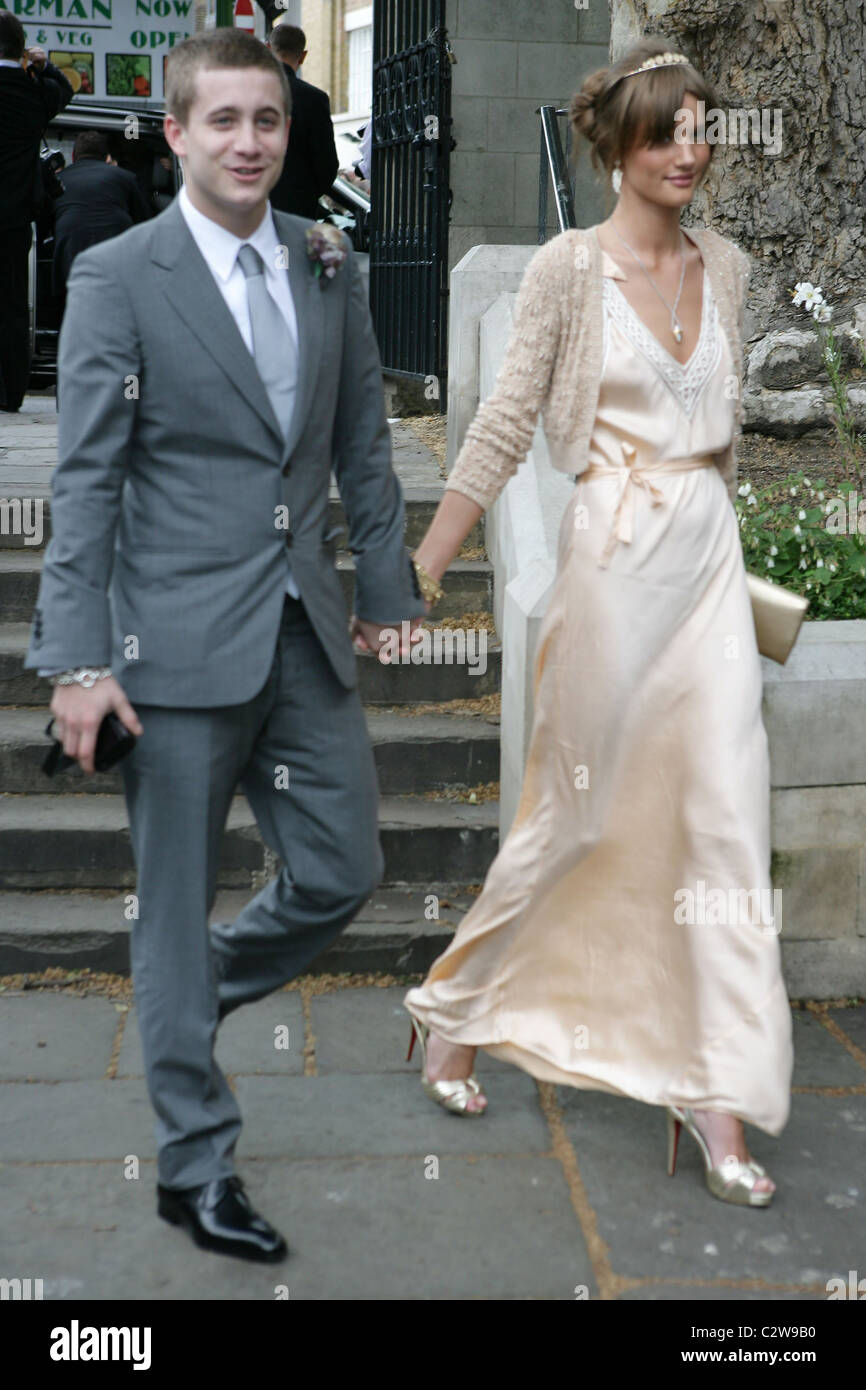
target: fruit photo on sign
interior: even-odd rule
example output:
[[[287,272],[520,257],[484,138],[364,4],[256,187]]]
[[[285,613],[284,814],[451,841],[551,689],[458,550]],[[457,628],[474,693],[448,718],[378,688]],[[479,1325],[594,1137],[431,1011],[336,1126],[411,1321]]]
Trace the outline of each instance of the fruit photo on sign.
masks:
[[[48,54],[49,61],[62,70],[76,94],[93,95],[94,91],[93,62],[93,55],[52,50]]]
[[[142,55],[122,54],[106,54],[106,94],[110,96],[132,96],[147,97],[151,95],[151,57]]]

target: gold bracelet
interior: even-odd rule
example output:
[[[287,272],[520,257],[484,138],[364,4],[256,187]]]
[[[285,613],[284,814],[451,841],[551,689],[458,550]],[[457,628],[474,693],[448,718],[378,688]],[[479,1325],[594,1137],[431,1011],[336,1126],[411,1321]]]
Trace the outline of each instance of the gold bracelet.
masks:
[[[433,605],[443,596],[444,590],[412,555],[411,557],[423,599]]]

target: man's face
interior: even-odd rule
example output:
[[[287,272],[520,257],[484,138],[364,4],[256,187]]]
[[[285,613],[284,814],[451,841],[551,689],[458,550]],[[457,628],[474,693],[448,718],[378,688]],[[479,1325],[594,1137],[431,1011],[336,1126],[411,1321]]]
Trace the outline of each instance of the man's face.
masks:
[[[209,217],[243,236],[262,219],[268,195],[280,176],[288,140],[289,119],[284,112],[281,85],[276,75],[259,68],[200,69],[197,75],[196,94],[184,127],[171,114],[165,117],[165,135],[171,149],[183,160],[184,174],[192,201]]]

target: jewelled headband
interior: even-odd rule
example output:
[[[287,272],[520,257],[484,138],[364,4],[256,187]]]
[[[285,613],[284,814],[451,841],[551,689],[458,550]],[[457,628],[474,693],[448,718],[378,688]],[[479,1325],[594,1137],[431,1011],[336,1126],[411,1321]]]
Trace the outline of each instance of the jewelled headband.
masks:
[[[690,65],[691,60],[684,55],[671,52],[666,52],[648,59],[638,68],[620,75],[612,85],[614,85],[623,78],[666,66],[681,65]]]

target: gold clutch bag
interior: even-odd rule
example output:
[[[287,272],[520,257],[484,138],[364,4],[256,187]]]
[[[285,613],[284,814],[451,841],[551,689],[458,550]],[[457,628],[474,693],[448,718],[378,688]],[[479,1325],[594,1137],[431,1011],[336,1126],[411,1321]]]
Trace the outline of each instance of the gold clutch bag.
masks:
[[[758,649],[761,654],[781,664],[785,664],[794,645],[809,604],[809,600],[747,571],[747,581],[751,602]]]

